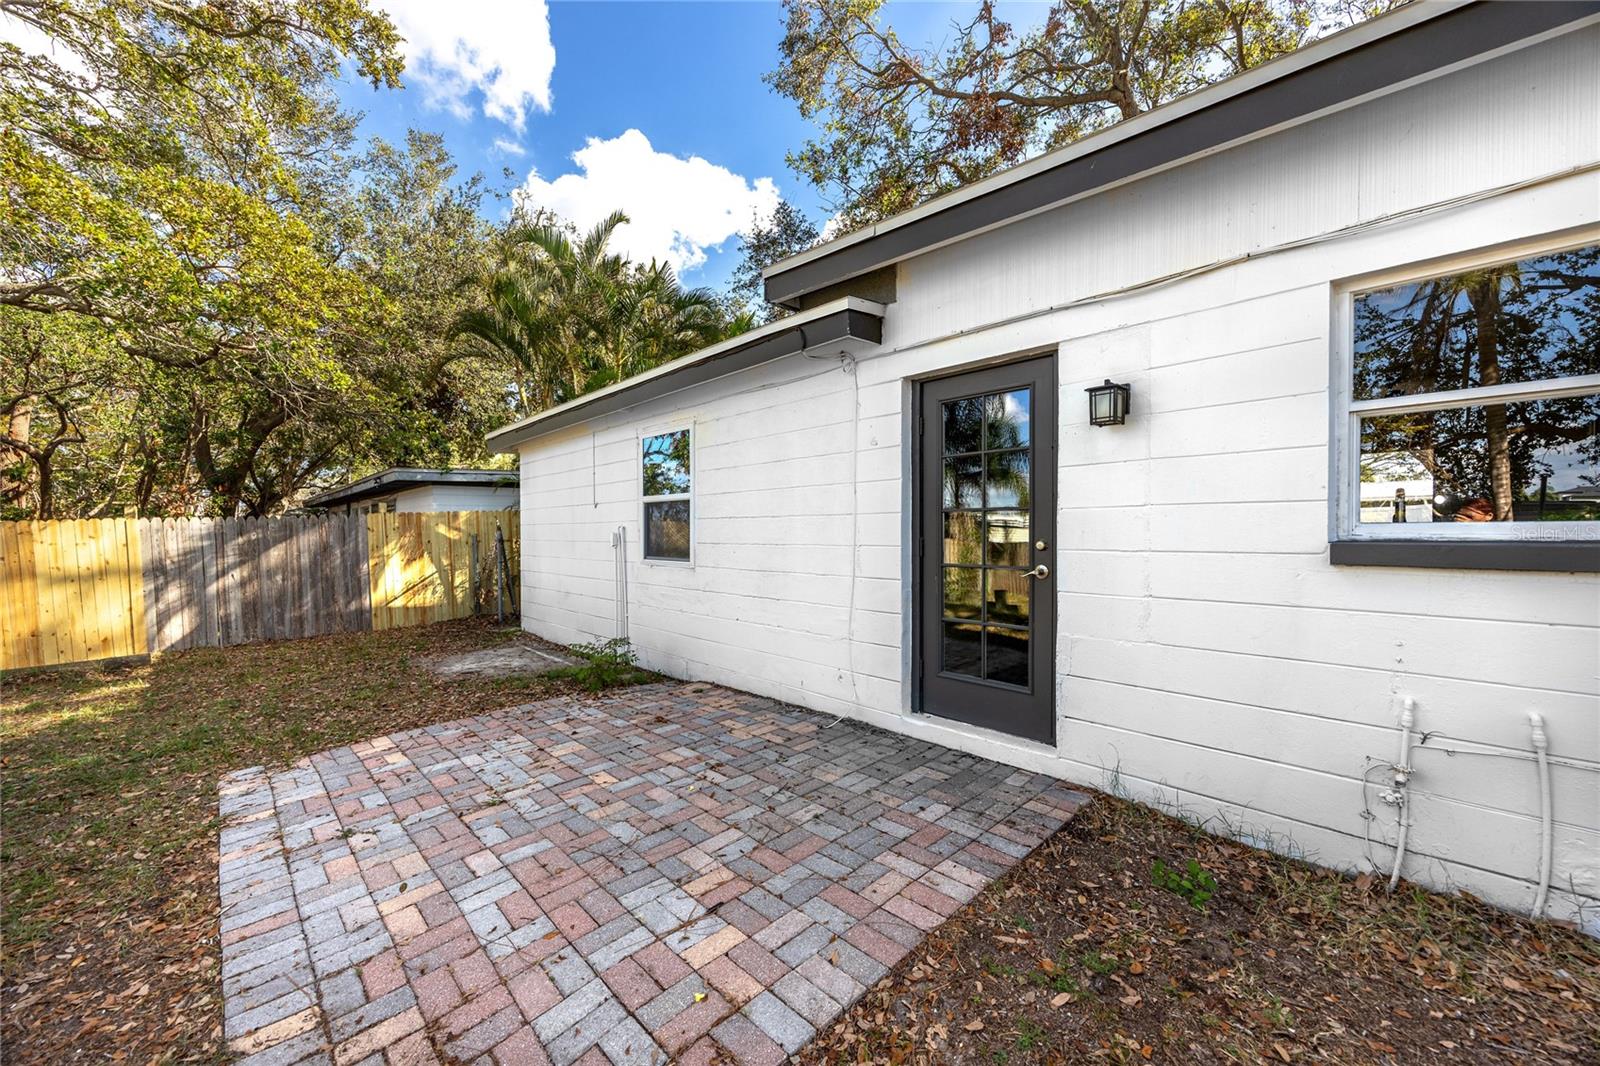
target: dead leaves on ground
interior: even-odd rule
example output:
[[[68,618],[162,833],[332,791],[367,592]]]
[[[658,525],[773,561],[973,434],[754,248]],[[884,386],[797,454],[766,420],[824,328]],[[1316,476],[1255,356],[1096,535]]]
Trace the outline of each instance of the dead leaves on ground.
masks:
[[[505,707],[555,693],[568,683],[545,680],[523,687],[492,681],[440,682],[412,663],[423,656],[472,650],[522,638],[478,621],[170,654],[151,664],[10,676],[3,697],[6,787],[0,802],[6,833],[3,869],[5,980],[0,992],[0,1033],[7,1063],[118,1062],[217,1062],[222,1050],[217,944],[216,782],[227,771],[259,763],[276,764],[362,738]]]
[[[1330,1062],[1407,1063],[1418,1061],[1575,1063],[1600,1060],[1600,951],[1593,942],[1570,929],[1518,920],[1467,897],[1441,897],[1410,887],[1393,899],[1370,876],[1349,879],[1202,833],[1150,810],[1101,796],[1065,829],[946,923],[796,1059],[807,1066],[837,1063],[933,1064]],[[1199,910],[1149,880],[1152,859],[1195,859],[1218,881],[1219,892]]]

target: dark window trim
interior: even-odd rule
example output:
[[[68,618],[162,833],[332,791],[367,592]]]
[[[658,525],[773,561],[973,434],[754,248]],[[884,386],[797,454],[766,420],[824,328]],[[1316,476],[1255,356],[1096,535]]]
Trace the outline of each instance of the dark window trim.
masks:
[[[1600,572],[1600,540],[1541,540],[1489,541],[1429,540],[1345,540],[1330,542],[1330,562],[1334,565],[1558,572]]]

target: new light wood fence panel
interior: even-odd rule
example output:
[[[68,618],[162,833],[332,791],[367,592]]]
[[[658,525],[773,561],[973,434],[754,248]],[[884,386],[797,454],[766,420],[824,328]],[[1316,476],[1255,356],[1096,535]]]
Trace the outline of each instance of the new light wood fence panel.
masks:
[[[149,651],[143,602],[141,543],[136,526],[126,519],[94,519],[45,522],[0,522],[0,668],[11,669],[144,654]]]
[[[387,629],[467,617],[495,607],[495,529],[503,531],[511,576],[507,604],[508,610],[515,609],[510,597],[516,587],[518,514],[517,510],[417,513],[391,512],[367,516],[370,593],[373,629]]]

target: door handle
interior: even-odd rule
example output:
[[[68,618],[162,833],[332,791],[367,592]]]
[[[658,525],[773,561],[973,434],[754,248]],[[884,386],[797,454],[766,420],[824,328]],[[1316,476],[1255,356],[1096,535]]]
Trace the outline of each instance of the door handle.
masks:
[[[1031,570],[1027,572],[1030,577],[1041,580],[1050,577],[1050,571],[1047,565],[1040,563]]]

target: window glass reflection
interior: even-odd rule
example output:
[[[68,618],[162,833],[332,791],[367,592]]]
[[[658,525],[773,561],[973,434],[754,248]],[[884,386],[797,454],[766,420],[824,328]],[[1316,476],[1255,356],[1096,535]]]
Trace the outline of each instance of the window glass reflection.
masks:
[[[1029,512],[1020,510],[994,510],[987,513],[986,537],[987,549],[987,562],[992,565],[1025,567],[1030,564],[1031,556]]]
[[[1030,390],[1022,389],[1003,393],[992,394],[984,398],[985,408],[985,448],[989,451],[1023,447],[1030,443]]]
[[[983,571],[975,567],[958,567],[950,566],[943,569],[943,615],[953,618],[980,618],[982,607]]]
[[[982,563],[981,531],[983,524],[983,515],[979,512],[959,511],[944,513],[943,562],[947,564],[978,565]]]
[[[982,627],[975,624],[943,623],[942,666],[943,671],[977,677],[982,677]]]
[[[645,503],[645,539],[644,552],[647,557],[686,560],[690,558],[690,504],[688,500],[653,501]]]
[[[986,621],[1026,626],[1029,620],[1031,585],[1034,580],[1026,570],[990,569],[986,571]]]
[[[1005,451],[986,455],[986,506],[993,508],[1028,508],[1030,504],[1030,453],[1026,450]]]
[[[943,534],[941,580],[942,671],[1022,687],[1028,686],[1032,580],[1025,568],[1032,565],[1031,522],[1031,390],[1025,388],[943,402],[941,409],[943,440]]]
[[[1436,522],[1600,521],[1600,395],[1458,408],[1364,419],[1361,424],[1360,522]]]
[[[1354,338],[1354,396],[1357,400],[1409,395],[1600,373],[1600,244],[1416,282],[1359,295],[1355,301]]]
[[[981,456],[971,456],[943,460],[943,488],[945,509],[964,508],[981,508],[983,504],[983,460]]]
[[[686,494],[690,491],[690,438],[688,429],[645,438],[643,442],[643,496]]]
[[[946,455],[981,451],[984,414],[984,400],[980,396],[943,402],[944,451]]]
[[[987,627],[984,634],[985,650],[984,676],[990,680],[1024,687],[1029,684],[1029,651],[1030,637],[1028,631]]]

